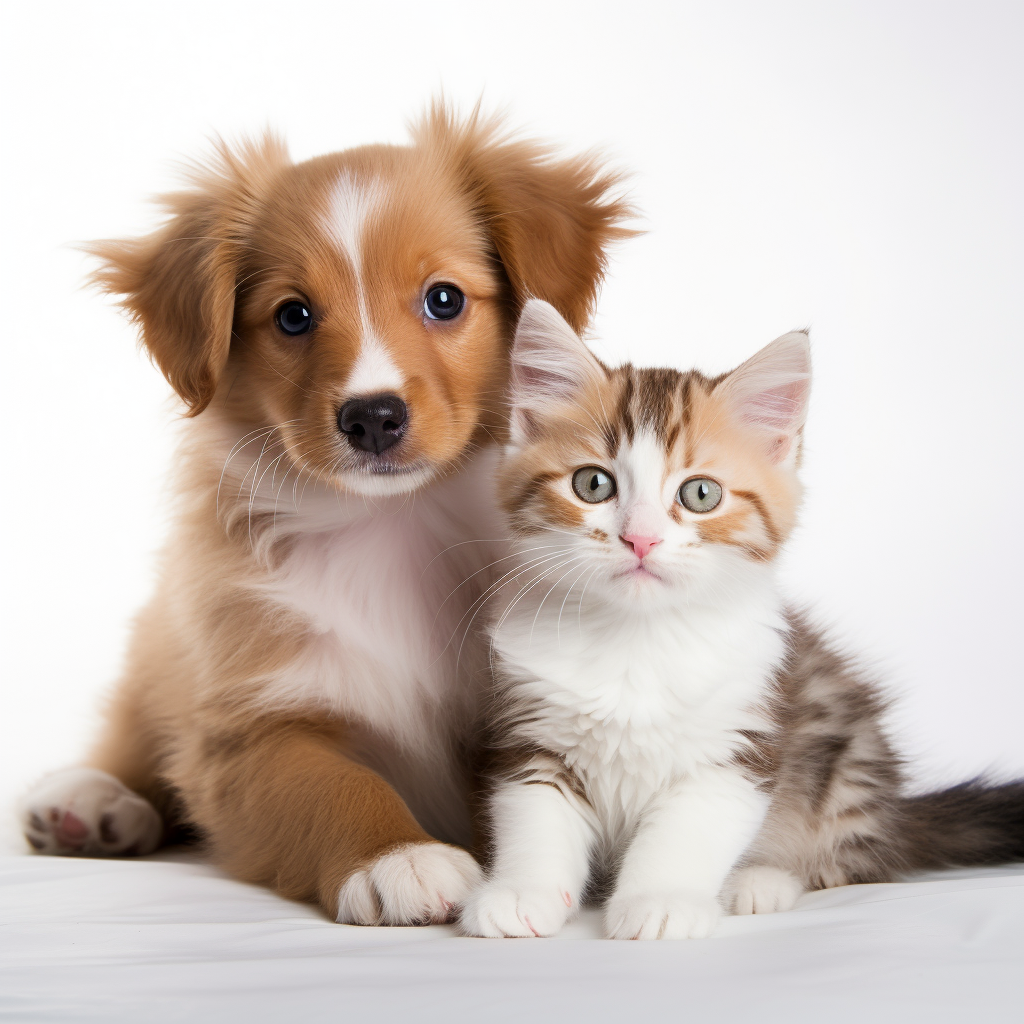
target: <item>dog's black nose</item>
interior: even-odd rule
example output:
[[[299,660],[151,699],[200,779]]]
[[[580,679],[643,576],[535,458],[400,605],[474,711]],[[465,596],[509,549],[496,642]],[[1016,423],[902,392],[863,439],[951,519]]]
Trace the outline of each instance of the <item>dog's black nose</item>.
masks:
[[[401,439],[407,419],[407,408],[402,398],[392,394],[383,394],[364,398],[350,399],[340,409],[338,415],[338,426],[354,447],[378,454],[395,444]]]

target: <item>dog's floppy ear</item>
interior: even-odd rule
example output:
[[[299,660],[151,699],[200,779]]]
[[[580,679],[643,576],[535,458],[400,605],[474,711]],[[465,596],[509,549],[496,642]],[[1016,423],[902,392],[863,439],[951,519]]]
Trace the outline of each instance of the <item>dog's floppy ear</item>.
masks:
[[[414,132],[417,141],[437,148],[462,178],[492,239],[511,286],[517,314],[531,296],[552,304],[576,332],[582,331],[588,322],[605,269],[609,243],[638,233],[620,224],[634,212],[619,193],[623,179],[618,174],[602,170],[599,159],[593,153],[573,158],[556,158],[550,146],[512,137],[504,130],[501,118],[484,119],[478,107],[462,122],[444,102],[436,102]]]
[[[260,142],[245,143],[235,152],[218,142],[216,157],[209,165],[189,170],[190,189],[164,196],[160,202],[171,217],[161,229],[139,239],[96,242],[84,248],[103,263],[91,280],[108,293],[121,296],[121,304],[141,330],[141,342],[189,409],[189,415],[199,414],[210,402],[228,357],[233,325],[236,283],[244,253],[244,241],[257,202],[271,173],[289,161],[282,142],[268,134]]]

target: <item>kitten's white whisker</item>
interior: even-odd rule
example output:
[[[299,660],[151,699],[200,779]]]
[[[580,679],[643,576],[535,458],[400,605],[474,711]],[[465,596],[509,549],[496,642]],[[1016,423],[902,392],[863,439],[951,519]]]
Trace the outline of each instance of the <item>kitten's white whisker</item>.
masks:
[[[537,621],[547,599],[550,595],[561,583],[571,569],[567,569],[562,575],[549,589],[539,603],[531,625],[529,646],[532,646],[533,636]],[[577,555],[554,567],[557,569],[585,559],[586,555]]]
[[[422,576],[436,560],[449,551],[469,544],[484,543],[503,543],[507,542],[507,538],[483,538],[462,541],[450,545],[434,556],[423,570]]]
[[[435,615],[433,625],[436,625],[437,618],[447,603],[458,590],[477,576],[504,560],[518,557],[529,552],[547,549],[556,546],[552,544],[548,544],[520,550],[511,553],[492,561],[461,581],[448,595],[441,603]],[[435,560],[433,558],[430,564]],[[459,545],[451,545],[454,547]]]
[[[583,636],[582,615],[582,609],[586,591],[590,583],[600,568],[599,566],[595,566],[590,576],[584,586],[580,596],[580,600],[578,608],[578,620],[579,630],[581,641]]]
[[[587,571],[589,564],[585,563],[580,572],[567,590],[560,607],[556,624],[556,640],[559,650],[561,650],[560,635],[560,621],[568,598],[575,586]]]
[[[466,627],[463,637],[463,644],[479,611],[487,600],[507,583],[515,579],[524,572],[553,558],[558,558],[565,554],[567,549],[564,549],[551,555],[530,560],[523,565],[517,566],[507,572],[481,594],[470,606],[460,619],[448,641],[432,664],[436,663],[448,648],[457,634],[466,616],[472,612],[472,617]]]
[[[494,628],[495,633],[499,630],[514,608],[522,598],[527,593],[534,587],[560,568],[560,564],[548,569],[544,573],[522,588],[507,608],[505,609]]]
[[[456,659],[456,664],[455,668],[457,672],[461,659],[461,653],[469,633],[471,626],[483,604],[481,603],[480,605],[474,613],[464,632],[462,641],[460,644],[459,650]],[[539,560],[535,560],[533,565],[522,571],[524,572],[529,571],[529,568],[535,568],[540,564],[553,558],[561,557],[560,553]],[[556,571],[559,566],[555,566],[544,574],[540,579],[546,578],[551,572]],[[511,578],[513,579],[518,578],[519,575],[523,575],[521,571]],[[501,586],[505,586],[504,582]],[[505,582],[512,582],[509,580]],[[456,630],[457,632],[458,627],[457,625]],[[460,624],[461,626],[461,619]]]

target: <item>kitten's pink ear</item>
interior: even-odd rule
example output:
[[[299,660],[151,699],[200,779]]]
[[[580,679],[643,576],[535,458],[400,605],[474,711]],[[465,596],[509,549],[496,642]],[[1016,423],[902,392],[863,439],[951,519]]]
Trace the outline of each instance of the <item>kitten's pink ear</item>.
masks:
[[[510,432],[513,443],[528,443],[537,437],[537,418],[559,405],[574,402],[591,384],[603,382],[606,378],[604,368],[553,306],[543,300],[531,299],[525,303],[517,328],[511,355],[510,376]]]
[[[810,391],[811,369],[809,340],[806,332],[797,331],[778,338],[725,377],[717,390],[728,402],[733,412],[743,424],[762,436],[767,456],[775,465],[795,461],[799,446],[797,442],[805,422]]]

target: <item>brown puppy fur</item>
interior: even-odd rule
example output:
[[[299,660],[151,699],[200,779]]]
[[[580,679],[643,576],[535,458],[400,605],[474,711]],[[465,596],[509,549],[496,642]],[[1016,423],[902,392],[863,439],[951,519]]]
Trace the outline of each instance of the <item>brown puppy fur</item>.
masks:
[[[467,854],[433,840],[466,841],[468,777],[460,761],[485,664],[464,614],[487,585],[495,535],[489,508],[490,441],[503,433],[507,350],[517,312],[530,294],[546,298],[579,330],[588,319],[610,242],[629,233],[619,225],[629,211],[592,158],[557,159],[543,145],[511,139],[477,113],[462,122],[437,105],[415,130],[411,147],[367,146],[294,165],[274,138],[220,153],[214,165],[196,171],[187,190],[167,197],[168,223],[143,239],[96,244],[99,285],[122,298],[149,352],[194,417],[182,448],[179,482],[181,508],[156,595],[138,619],[125,674],[88,767],[51,775],[24,802],[25,831],[34,848],[57,853],[122,854],[153,849],[164,826],[187,824],[207,839],[216,859],[235,875],[320,904],[331,917],[362,923],[409,923],[446,917],[477,870]],[[409,414],[397,442],[381,451],[368,450],[338,428],[341,405],[382,392],[399,396]],[[447,321],[426,314],[425,296],[440,283],[462,292],[462,312]],[[277,314],[290,301],[312,314],[307,332],[285,335]]]

